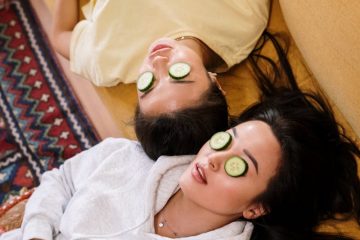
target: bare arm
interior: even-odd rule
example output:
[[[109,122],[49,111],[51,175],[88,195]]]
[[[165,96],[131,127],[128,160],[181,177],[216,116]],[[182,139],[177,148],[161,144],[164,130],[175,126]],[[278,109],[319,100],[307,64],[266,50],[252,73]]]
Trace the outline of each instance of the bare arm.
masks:
[[[50,39],[56,51],[68,59],[70,54],[70,42],[72,31],[78,21],[79,16],[78,15],[78,6],[79,4],[77,0],[57,0],[55,4],[54,18],[52,26]]]

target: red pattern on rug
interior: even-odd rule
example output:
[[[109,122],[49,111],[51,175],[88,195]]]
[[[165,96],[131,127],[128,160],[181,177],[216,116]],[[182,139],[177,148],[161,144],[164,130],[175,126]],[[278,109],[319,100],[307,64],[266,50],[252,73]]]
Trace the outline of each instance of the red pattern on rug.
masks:
[[[99,139],[93,127],[88,121],[80,105],[79,105],[53,55],[41,26],[34,13],[29,2],[25,0],[11,1],[10,10],[0,9],[0,16],[0,203],[15,197],[20,192],[38,185],[40,181],[41,174],[45,171],[60,166],[65,160],[97,143]]]

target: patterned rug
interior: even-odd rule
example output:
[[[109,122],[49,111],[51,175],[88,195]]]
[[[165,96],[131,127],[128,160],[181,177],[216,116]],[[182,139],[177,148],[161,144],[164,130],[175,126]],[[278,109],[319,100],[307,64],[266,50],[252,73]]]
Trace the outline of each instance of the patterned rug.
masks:
[[[30,5],[28,0],[11,1],[10,10],[0,9],[0,203],[11,199],[20,193],[39,184],[41,175],[44,171],[58,167],[67,159],[83,150],[92,146],[98,142],[99,138],[88,121],[67,83],[62,72],[53,56],[52,50],[50,50],[48,42]]]

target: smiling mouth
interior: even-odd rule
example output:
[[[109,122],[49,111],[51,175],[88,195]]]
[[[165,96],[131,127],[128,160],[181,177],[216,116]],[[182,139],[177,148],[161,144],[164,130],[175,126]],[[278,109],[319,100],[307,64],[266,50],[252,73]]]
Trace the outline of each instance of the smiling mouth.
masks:
[[[195,166],[195,168],[199,178],[200,178],[199,180],[203,183],[207,184],[207,181],[205,173],[203,167],[198,163],[196,163]]]

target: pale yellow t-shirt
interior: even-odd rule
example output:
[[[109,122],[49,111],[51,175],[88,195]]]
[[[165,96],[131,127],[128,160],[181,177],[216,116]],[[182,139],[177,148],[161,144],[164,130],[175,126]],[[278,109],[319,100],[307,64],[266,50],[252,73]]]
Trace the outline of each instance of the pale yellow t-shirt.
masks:
[[[85,18],[76,25],[72,36],[70,50],[70,62],[72,71],[90,80],[97,86],[113,86],[121,82],[126,83],[132,83],[136,81],[138,74],[138,70],[144,58],[151,43],[161,37],[177,38],[183,36],[194,36],[199,38],[223,59],[226,65],[215,70],[221,72],[226,70],[245,59],[254,47],[257,41],[267,24],[269,13],[269,0],[145,0],[97,0],[93,1],[83,7]]]

